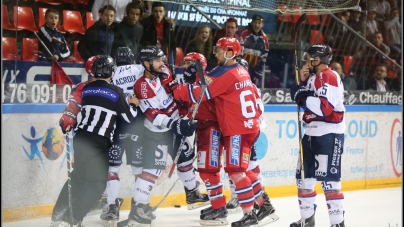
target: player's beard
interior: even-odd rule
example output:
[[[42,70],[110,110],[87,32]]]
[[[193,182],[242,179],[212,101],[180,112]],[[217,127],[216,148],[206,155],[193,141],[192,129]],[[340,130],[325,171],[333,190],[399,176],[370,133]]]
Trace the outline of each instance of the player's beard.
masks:
[[[221,59],[217,59],[218,65],[219,66],[224,66],[225,59],[219,60]]]

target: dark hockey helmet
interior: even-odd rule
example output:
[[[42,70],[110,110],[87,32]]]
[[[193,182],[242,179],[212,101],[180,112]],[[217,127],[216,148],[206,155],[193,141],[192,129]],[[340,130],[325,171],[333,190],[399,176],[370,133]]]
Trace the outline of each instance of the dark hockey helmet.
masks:
[[[135,60],[135,57],[131,49],[127,47],[118,47],[115,53],[115,60],[117,65],[126,65],[133,64]]]
[[[97,59],[95,61],[92,68],[92,74],[93,72],[95,78],[108,78],[112,77],[114,72],[116,68],[116,66],[115,62],[113,58],[107,55],[99,55]]]
[[[195,64],[196,60],[200,60],[202,67],[203,70],[205,70],[207,66],[207,61],[205,57],[202,54],[194,52],[190,52],[192,53],[188,53],[183,59],[181,65],[183,67],[186,65],[188,65],[184,72],[184,79],[186,83],[194,83],[196,79],[196,73],[197,73]]]
[[[237,63],[241,65],[242,66],[247,70],[249,69],[249,65],[247,61],[243,58],[242,57],[238,57],[237,59]]]
[[[326,65],[330,64],[332,57],[332,49],[328,45],[322,44],[314,44],[308,48],[303,58],[304,61],[310,60],[314,60],[315,57],[319,57],[321,62],[321,63],[328,64]],[[311,59],[307,59],[307,55],[310,55]]]
[[[152,60],[161,58],[165,59],[165,57],[164,53],[161,49],[156,46],[146,46],[142,48],[141,48],[139,52],[139,60],[144,67],[144,61],[152,62]]]
[[[238,40],[236,38],[224,37],[218,40],[215,47],[214,46],[213,54],[216,54],[218,48],[224,49],[225,51],[232,50],[234,55],[234,56],[238,56],[241,52],[242,49],[240,44]]]

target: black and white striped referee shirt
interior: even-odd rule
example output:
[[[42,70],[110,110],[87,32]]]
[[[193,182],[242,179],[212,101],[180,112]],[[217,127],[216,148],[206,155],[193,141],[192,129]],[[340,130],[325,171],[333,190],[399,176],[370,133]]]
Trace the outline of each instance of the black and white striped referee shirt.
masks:
[[[78,119],[78,124],[76,130],[83,130],[97,134],[108,138],[113,142],[113,136],[116,125],[117,117],[129,123],[133,122],[137,114],[135,105],[129,105],[125,99],[125,96],[120,88],[111,84],[104,80],[97,80],[84,86],[82,93],[82,98],[81,119]]]

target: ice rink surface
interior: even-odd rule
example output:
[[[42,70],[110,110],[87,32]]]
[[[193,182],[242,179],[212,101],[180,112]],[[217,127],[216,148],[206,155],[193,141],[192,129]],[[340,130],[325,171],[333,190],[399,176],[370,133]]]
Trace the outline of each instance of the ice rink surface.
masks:
[[[402,187],[367,190],[363,190],[344,192],[345,198],[345,225],[348,227],[403,227]],[[153,227],[200,227],[199,220],[200,209],[188,211],[185,205],[180,208],[161,208],[155,211],[157,219],[153,221]],[[276,213],[281,219],[265,226],[278,227],[288,227],[290,223],[298,220],[300,215],[298,206],[297,197],[283,197],[281,198],[275,198],[271,200],[276,209]],[[324,194],[317,195],[316,227],[330,227],[327,209]],[[49,227],[51,222],[50,218],[43,218],[39,219],[15,222],[3,223],[2,226],[7,227]],[[84,220],[85,227],[92,227],[101,226],[99,220],[99,214],[93,214],[87,216]],[[230,223],[226,226],[231,226],[231,222],[239,220],[243,215],[240,213],[229,215],[227,219]],[[129,211],[126,210],[121,212],[121,221],[127,218]]]

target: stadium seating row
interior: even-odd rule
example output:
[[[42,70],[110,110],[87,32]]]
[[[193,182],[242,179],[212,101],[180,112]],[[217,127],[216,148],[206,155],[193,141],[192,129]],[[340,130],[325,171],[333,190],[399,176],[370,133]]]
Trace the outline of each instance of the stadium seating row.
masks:
[[[10,30],[26,30],[34,32],[38,31],[39,27],[45,25],[45,13],[48,8],[39,8],[39,14],[38,22],[39,26],[36,25],[33,11],[31,7],[14,6],[14,16],[13,25],[10,21],[6,5],[2,5],[3,22],[2,20],[3,29]],[[63,26],[60,25],[60,22],[57,26],[58,30],[64,33],[73,33],[84,34],[86,29],[87,29],[94,24],[93,16],[91,12],[86,12],[86,27],[84,27],[83,20],[79,11],[69,10],[62,10],[63,22]]]

